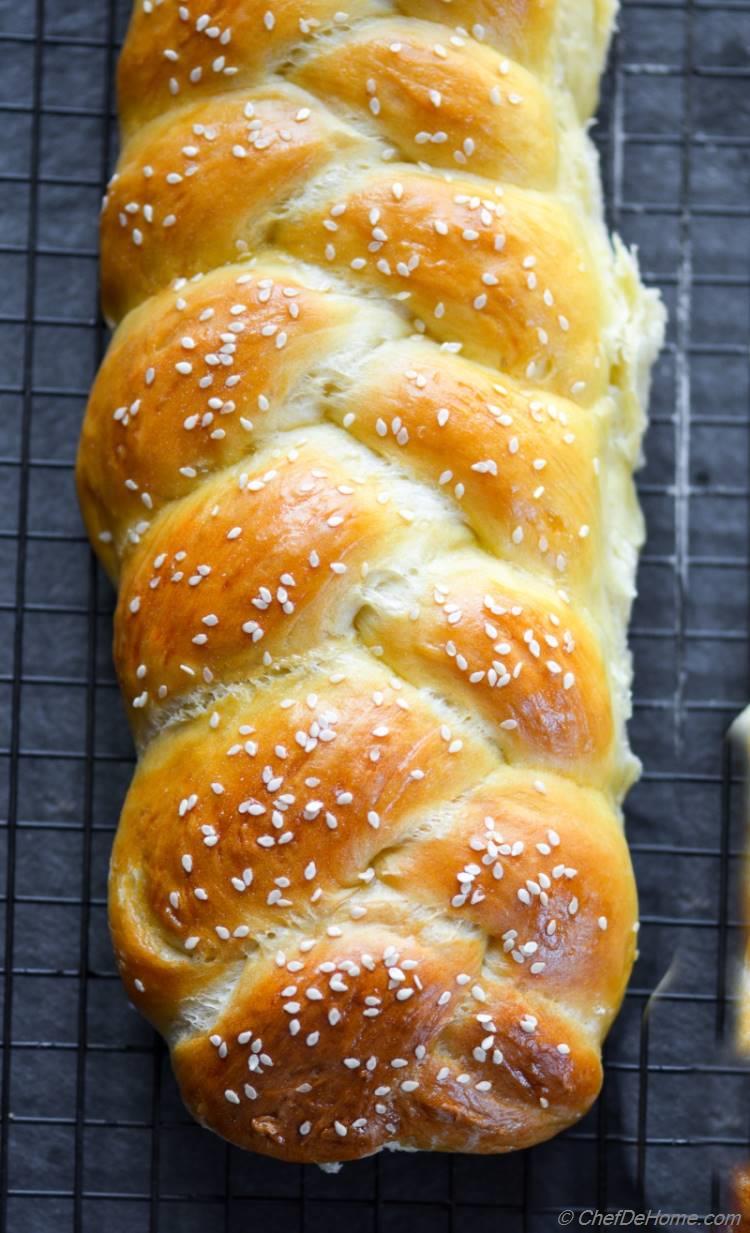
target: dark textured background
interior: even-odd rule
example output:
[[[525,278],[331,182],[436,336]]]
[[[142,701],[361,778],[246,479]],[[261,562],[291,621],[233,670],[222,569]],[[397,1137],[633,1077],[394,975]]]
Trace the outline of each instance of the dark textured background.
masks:
[[[647,279],[660,285],[670,310],[669,341],[658,366],[641,492],[650,528],[631,637],[637,666],[633,743],[648,769],[629,801],[629,827],[643,901],[642,956],[608,1049],[604,1098],[576,1130],[526,1155],[487,1160],[391,1155],[348,1167],[336,1177],[243,1155],[193,1125],[180,1106],[162,1047],[128,1004],[114,975],[105,922],[105,877],[112,832],[131,771],[131,746],[109,657],[111,592],[93,565],[78,518],[71,468],[86,393],[104,341],[95,303],[98,202],[114,148],[112,69],[126,14],[125,0],[0,0],[0,826],[0,1021],[6,1043],[0,1074],[0,1224],[11,1233],[266,1233],[401,1233],[548,1233],[561,1207],[635,1204],[641,1186],[651,1207],[701,1213],[726,1207],[726,1170],[750,1152],[750,1081],[732,1055],[730,999],[738,939],[736,888],[742,834],[740,781],[722,741],[726,726],[748,696],[749,558],[750,3],[626,0],[596,132],[602,152],[611,223],[640,248]]]

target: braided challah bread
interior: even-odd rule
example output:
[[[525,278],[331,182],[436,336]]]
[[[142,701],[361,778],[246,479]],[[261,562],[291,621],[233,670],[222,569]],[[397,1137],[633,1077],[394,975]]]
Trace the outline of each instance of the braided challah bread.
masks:
[[[89,402],[77,463],[81,505],[96,552],[120,591],[115,621],[115,661],[141,754],[111,858],[110,919],[117,958],[129,996],[167,1038],[182,1094],[196,1118],[236,1144],[291,1160],[335,1162],[394,1147],[493,1152],[534,1144],[581,1117],[599,1091],[601,1042],[622,997],[635,950],[636,897],[618,806],[637,766],[626,744],[630,670],[624,635],[642,526],[633,488],[650,364],[661,339],[662,307],[640,284],[634,258],[603,229],[596,159],[585,133],[614,14],[606,0],[355,0],[344,13],[326,0],[138,0],[119,68],[124,147],[102,208],[102,279],[105,313],[117,328]]]

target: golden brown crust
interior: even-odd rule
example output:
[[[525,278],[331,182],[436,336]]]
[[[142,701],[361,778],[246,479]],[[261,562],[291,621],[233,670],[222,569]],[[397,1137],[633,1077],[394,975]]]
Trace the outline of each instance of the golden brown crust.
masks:
[[[117,322],[131,309],[176,278],[189,278],[244,255],[253,239],[266,230],[270,210],[278,198],[290,193],[319,167],[352,144],[356,138],[304,93],[285,85],[220,96],[207,103],[192,104],[151,122],[127,144],[105,198],[101,221],[101,275],[103,307],[108,318]],[[218,201],[223,215],[221,229],[213,225]]]
[[[494,974],[514,980],[522,988],[543,988],[545,996],[562,998],[585,1019],[608,1014],[619,1002],[634,953],[636,908],[628,851],[617,819],[598,794],[584,791],[556,776],[543,773],[532,778],[526,770],[503,770],[488,778],[458,804],[434,838],[403,842],[399,849],[387,852],[378,868],[378,877],[418,901],[439,905],[448,914],[479,927],[491,939],[484,961]],[[602,869],[611,871],[608,880],[599,876]]]
[[[432,349],[412,340],[378,349],[353,383],[333,400],[332,416],[360,441],[436,486],[459,508],[484,547],[531,572],[547,574],[557,583],[586,586],[601,552],[599,484],[595,464],[601,443],[600,421],[568,400],[540,396],[538,390],[445,353],[438,357]]]
[[[281,965],[270,956],[254,965],[236,991],[229,1011],[216,1022],[213,1041],[192,1037],[174,1048],[174,1064],[183,1097],[198,1117],[243,1147],[288,1159],[330,1161],[356,1159],[389,1144],[422,1149],[498,1152],[535,1143],[584,1114],[601,1082],[599,1057],[579,1030],[549,1006],[481,973],[481,950],[474,942],[440,938],[439,945],[425,946],[406,932],[349,929],[339,938],[317,940],[307,953],[289,952]],[[290,974],[287,963],[297,960],[303,968]]]
[[[342,12],[338,0],[274,0],[271,9],[267,0],[214,0],[197,15],[173,0],[165,0],[160,4],[136,3],[118,69],[118,98],[120,119],[126,137],[154,117],[182,104],[196,102],[218,93],[255,84],[267,66],[283,59],[292,47],[311,41],[321,32],[341,24],[335,17]],[[366,0],[348,0],[347,11],[354,20],[378,11],[379,6]]]
[[[469,33],[478,35],[479,41],[483,41],[533,68],[541,69],[550,48],[559,0],[503,0],[502,4],[491,0],[451,0],[450,21],[465,35]],[[398,8],[408,15],[433,23],[444,21],[446,16],[443,0],[399,0]]]
[[[251,86],[268,67],[284,62],[290,51],[315,46],[315,40],[326,33],[346,32],[350,24],[369,16],[383,16],[384,8],[373,0],[354,0],[343,10],[332,0],[275,0],[270,9],[266,0],[214,0],[209,12],[196,16],[173,0],[157,4],[136,3],[119,66],[118,95],[120,118],[126,135],[168,109],[234,88]],[[471,30],[481,24],[490,45],[530,66],[540,67],[548,50],[555,10],[553,0],[516,0],[498,5],[482,0],[453,0],[449,16],[455,27]],[[446,19],[445,4],[436,0],[401,0],[396,9],[407,16],[422,19],[427,32]]]
[[[613,727],[606,670],[594,638],[583,621],[560,604],[552,589],[534,585],[471,553],[457,564],[425,570],[424,587],[412,608],[368,604],[356,621],[365,645],[381,647],[386,659],[414,684],[438,684],[444,693],[488,721],[506,759],[556,767],[584,782],[601,783],[611,770]]]
[[[350,622],[357,599],[357,586],[385,552],[395,553],[413,523],[392,501],[381,474],[369,467],[367,456],[334,461],[336,439],[324,429],[316,429],[305,439],[285,441],[283,450],[270,448],[241,471],[234,469],[202,484],[193,496],[172,506],[157,520],[145,542],[134,551],[123,572],[115,622],[114,659],[126,698],[133,700],[134,724],[151,718],[155,708],[198,687],[242,679],[282,657],[317,645]]]
[[[373,173],[317,202],[306,202],[271,234],[274,242],[305,261],[352,272],[357,283],[374,286],[387,295],[408,294],[409,311],[423,323],[429,335],[446,344],[459,341],[464,356],[496,367],[539,388],[588,405],[604,393],[608,377],[601,337],[604,305],[585,236],[574,215],[554,198],[508,186],[497,188],[475,181],[453,178],[449,183],[427,173],[396,167]],[[325,227],[333,220],[336,230]]]
[[[136,1004],[173,1038],[177,1078],[195,1115],[241,1145],[297,1159],[348,1159],[395,1140],[409,1146],[498,1152],[539,1140],[585,1112],[599,1085],[599,1063],[588,1032],[604,1028],[622,996],[634,945],[635,900],[627,853],[617,821],[597,795],[527,770],[495,772],[491,750],[462,724],[446,730],[446,717],[360,652],[341,651],[324,665],[309,659],[285,679],[217,701],[214,712],[165,731],[145,755],[128,799],[112,858],[111,920],[124,978]],[[246,1071],[253,1046],[236,1038],[249,1030],[271,1063]],[[190,1015],[202,1002],[213,1008],[208,1030],[196,1031]],[[383,1072],[401,1069],[406,1060],[385,1100]],[[574,1007],[580,1023],[555,1002]],[[310,1120],[312,1140],[298,1130]]]
[[[564,993],[586,1015],[618,1004],[632,955],[635,905],[627,851],[616,819],[599,797],[548,774],[506,770],[491,775],[494,760],[489,748],[462,725],[445,730],[445,716],[430,709],[410,687],[393,688],[394,679],[369,658],[342,649],[327,669],[308,659],[287,679],[218,701],[213,712],[165,733],[146,756],[129,796],[115,848],[112,876],[123,921],[147,913],[157,933],[176,949],[193,937],[192,960],[209,965],[198,982],[210,981],[219,955],[230,962],[247,951],[247,933],[233,934],[250,917],[267,931],[317,922],[372,899],[373,879],[447,916],[476,925],[492,939],[487,960],[497,975],[527,977],[553,996]],[[374,910],[379,919],[399,919],[400,909],[376,898]],[[612,871],[606,883],[598,875],[603,867]],[[280,876],[288,883],[273,895]],[[216,925],[228,935],[217,942]],[[433,815],[434,835],[424,824]],[[155,989],[150,979],[146,1008]]]
[[[78,467],[79,492],[90,535],[104,556],[110,573],[116,574],[118,555],[138,543],[162,506],[193,492],[207,476],[238,461],[280,427],[317,418],[313,397],[301,398],[297,412],[290,415],[289,404],[297,393],[305,395],[316,366],[351,339],[353,322],[360,316],[371,347],[394,328],[376,309],[364,314],[353,299],[324,293],[282,266],[270,264],[250,271],[241,265],[219,269],[178,292],[168,291],[150,299],[127,317],[108,351],[92,390],[79,448]]]
[[[118,588],[114,660],[141,755],[112,851],[109,907],[114,948],[128,995],[168,1039],[181,1091],[196,1117],[232,1142],[291,1161],[341,1161],[390,1147],[495,1152],[540,1142],[585,1114],[601,1084],[600,1043],[623,995],[636,944],[636,895],[618,805],[630,765],[624,730],[629,670],[622,640],[638,532],[628,520],[638,407],[637,271],[606,243],[583,127],[609,23],[605,1],[358,0],[345,14],[324,0],[208,0],[205,14],[175,0],[137,0],[119,71],[123,149],[101,213],[104,311],[119,325],[91,395],[77,460],[80,501],[93,543]]]
[[[551,187],[557,174],[557,134],[553,108],[544,90],[530,73],[491,50],[455,37],[451,28],[420,22],[378,20],[356,28],[354,32],[304,59],[290,78],[315,95],[324,96],[365,120],[409,161],[422,162],[428,147],[427,162],[453,170],[463,167],[475,174],[537,188]],[[436,63],[440,68],[440,90],[433,88]],[[377,116],[372,116],[371,98],[378,97]],[[374,83],[378,94],[368,93],[367,82]]]
[[[244,924],[250,906],[268,931],[323,919],[338,907],[347,914],[351,894],[370,885],[360,880],[375,854],[397,839],[409,818],[440,808],[447,795],[467,789],[492,770],[494,760],[488,745],[462,729],[459,747],[441,756],[458,737],[452,728],[446,741],[445,719],[368,655],[344,649],[322,664],[309,655],[280,680],[218,700],[213,711],[165,732],[145,754],[126,804],[114,852],[112,870],[119,933],[125,942],[136,921],[147,915],[157,934],[182,951],[187,937],[199,937],[189,956],[199,965],[208,964],[198,983],[211,981],[218,954],[234,959],[248,948],[247,935],[217,941],[216,924],[232,932]],[[145,1008],[159,1018],[149,999],[161,996],[161,980],[148,979]],[[158,960],[158,947],[146,946],[142,960],[149,966]],[[290,885],[279,889],[274,879],[287,875]],[[203,887],[209,898],[195,897],[195,889]],[[243,891],[245,869],[252,873]],[[169,900],[177,892],[178,908]]]

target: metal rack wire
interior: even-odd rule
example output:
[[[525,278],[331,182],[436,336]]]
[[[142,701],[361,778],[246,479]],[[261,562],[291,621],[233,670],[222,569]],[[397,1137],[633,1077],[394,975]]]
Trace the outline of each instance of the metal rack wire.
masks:
[[[750,1153],[750,1079],[731,1049],[731,996],[739,916],[736,883],[744,831],[740,771],[722,737],[748,695],[750,580],[750,205],[750,5],[743,0],[626,0],[597,128],[612,224],[641,249],[646,276],[661,286],[671,311],[670,338],[657,372],[648,455],[640,486],[650,530],[632,636],[637,669],[632,739],[648,769],[629,801],[629,832],[640,884],[643,916],[641,959],[607,1050],[605,1093],[588,1118],[567,1135],[524,1155],[491,1160],[383,1155],[333,1176],[241,1155],[191,1124],[180,1105],[162,1047],[125,1001],[113,969],[105,925],[105,868],[117,812],[131,769],[131,750],[108,657],[111,596],[92,561],[77,518],[71,462],[86,391],[105,341],[96,303],[96,215],[114,149],[112,66],[127,14],[126,1],[0,0],[0,278],[0,769],[7,808],[0,845],[1,1018],[3,1046],[0,1073],[0,1228],[13,1232],[206,1233],[271,1226],[280,1233],[334,1233],[355,1221],[363,1233],[445,1233],[549,1230],[561,1208],[647,1206],[701,1213],[727,1208],[727,1170]]]

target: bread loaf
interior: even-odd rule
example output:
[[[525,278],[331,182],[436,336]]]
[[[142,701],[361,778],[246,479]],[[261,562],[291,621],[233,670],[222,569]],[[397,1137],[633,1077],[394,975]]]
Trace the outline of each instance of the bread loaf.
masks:
[[[292,1161],[336,1162],[395,1147],[494,1153],[537,1143],[581,1117],[599,1091],[601,1043],[622,998],[636,947],[636,897],[619,804],[638,767],[626,743],[630,672],[625,632],[642,529],[634,488],[650,366],[662,336],[662,306],[640,283],[635,259],[603,226],[597,162],[586,133],[614,15],[606,0],[354,0],[344,13],[328,0],[138,0],[119,66],[122,154],[104,200],[101,228],[103,310],[116,329],[87,406],[77,467],[81,504],[93,545],[119,591],[113,650],[140,757],[114,845],[110,882],[110,929],[127,994],[167,1039],[183,1097],[197,1119],[235,1144]]]

